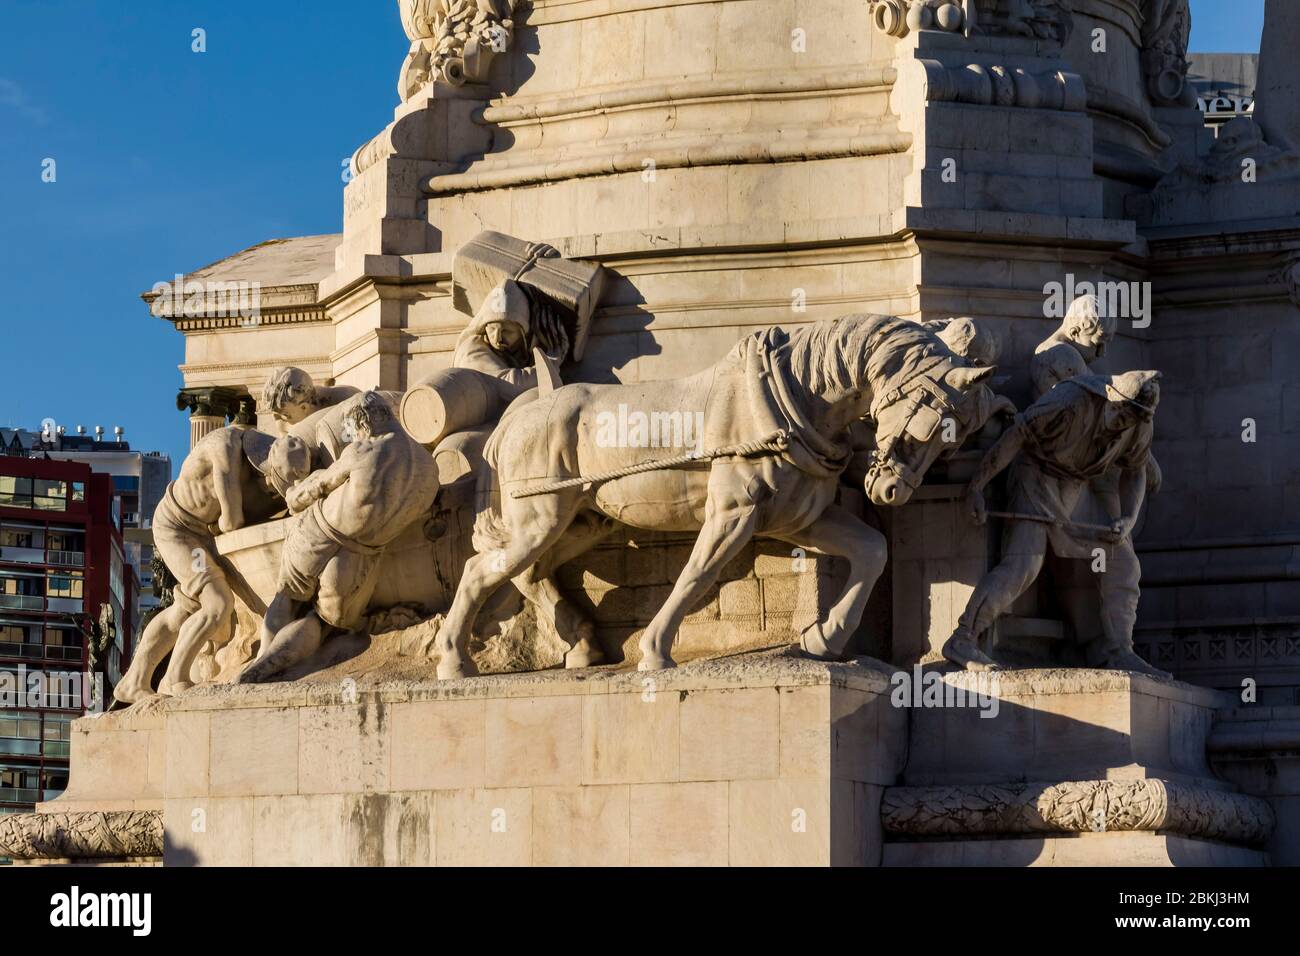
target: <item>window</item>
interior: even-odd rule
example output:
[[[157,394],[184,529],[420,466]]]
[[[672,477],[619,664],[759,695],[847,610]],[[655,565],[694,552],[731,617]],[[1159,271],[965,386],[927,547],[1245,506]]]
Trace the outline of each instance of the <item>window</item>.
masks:
[[[0,753],[12,755],[35,755],[41,752],[41,721],[40,714],[31,712],[20,712],[0,711]]]
[[[47,589],[46,593],[48,597],[67,598],[74,598],[79,599],[83,597],[83,579],[80,573],[75,572],[57,573],[51,572],[47,578]]]
[[[3,527],[0,531],[0,546],[9,547],[31,548],[39,545],[37,532],[32,528]]]
[[[77,552],[84,551],[85,536],[83,532],[58,529],[51,529],[48,535],[48,548],[53,551],[68,551]]]
[[[32,489],[32,479],[12,476],[0,476],[0,506],[22,507],[27,508],[31,507]]]
[[[80,661],[83,655],[83,636],[77,629],[60,627],[47,627],[44,631],[44,656],[50,660]]]
[[[85,483],[80,481],[75,481],[71,483],[71,500],[75,502],[84,502],[85,498]]]
[[[74,717],[66,714],[48,714],[44,714],[42,751],[48,757],[68,757],[70,752],[71,724]]]
[[[33,489],[32,506],[38,510],[59,511],[66,510],[67,488],[67,483],[61,480],[37,478],[33,480]]]
[[[38,627],[29,627],[17,624],[0,624],[0,657],[40,659],[43,655],[41,632]]]

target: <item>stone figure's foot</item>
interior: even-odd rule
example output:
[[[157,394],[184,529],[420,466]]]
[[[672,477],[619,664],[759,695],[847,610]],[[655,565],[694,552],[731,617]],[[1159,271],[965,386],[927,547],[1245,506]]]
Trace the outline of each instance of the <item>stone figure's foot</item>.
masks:
[[[592,624],[586,622],[580,629],[581,637],[566,654],[564,660],[565,669],[583,668],[597,665],[605,662],[606,657],[602,647],[594,638]]]
[[[800,636],[800,648],[805,655],[815,659],[827,661],[839,661],[843,659],[843,652],[835,646],[839,641],[829,640],[826,635],[827,627],[821,622],[815,622],[802,629]]]
[[[232,681],[233,684],[241,685],[268,682],[275,674],[264,662],[265,658],[258,658],[243,668]]]
[[[129,681],[125,679],[114,688],[113,696],[115,700],[125,705],[131,705],[156,695],[155,690],[139,681]]]
[[[164,679],[158,688],[158,693],[163,696],[174,697],[178,696],[185,691],[191,688],[193,684],[187,681],[178,681],[170,682]]]
[[[1150,664],[1129,648],[1128,650],[1113,653],[1107,658],[1104,666],[1109,669],[1129,671],[1157,678],[1172,679],[1173,675]]]
[[[971,671],[988,671],[1000,669],[998,664],[991,658],[980,650],[973,638],[966,634],[959,632],[951,636],[942,648],[942,655],[949,661]]]

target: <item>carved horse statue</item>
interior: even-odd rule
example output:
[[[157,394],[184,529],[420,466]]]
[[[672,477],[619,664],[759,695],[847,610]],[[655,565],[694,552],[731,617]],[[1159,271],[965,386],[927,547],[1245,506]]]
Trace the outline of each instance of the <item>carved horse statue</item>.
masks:
[[[969,434],[982,427],[999,403],[984,383],[995,368],[975,367],[918,323],[894,317],[856,314],[802,326],[790,333],[774,328],[745,337],[715,366],[684,379],[625,385],[573,384],[517,399],[492,434],[479,475],[474,555],[467,563],[437,640],[439,679],[475,673],[467,648],[474,619],[494,590],[510,579],[555,627],[565,605],[548,571],[590,548],[618,523],[647,531],[699,531],[693,550],[670,595],[641,638],[641,671],[675,666],[669,651],[681,622],[714,583],[722,568],[757,534],[850,562],[848,582],[824,621],[812,623],[801,635],[802,650],[816,658],[839,659],[847,648],[886,560],[886,538],[834,501],[838,482],[854,451],[848,442],[850,427],[860,421],[874,427],[875,449],[864,487],[873,504],[903,505],[942,451],[954,451]],[[568,667],[597,661],[589,623],[578,634],[569,654]],[[702,426],[687,447],[673,445],[691,421]],[[648,421],[660,427],[642,428],[609,428],[612,422]]]

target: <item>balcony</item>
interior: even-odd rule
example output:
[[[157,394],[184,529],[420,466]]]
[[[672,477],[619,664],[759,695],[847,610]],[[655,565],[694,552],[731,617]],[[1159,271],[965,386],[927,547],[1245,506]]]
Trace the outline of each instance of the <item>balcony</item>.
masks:
[[[0,658],[31,660],[46,660],[68,662],[81,662],[83,658],[83,648],[78,645],[56,645],[29,643],[0,642]]]
[[[64,791],[59,789],[0,788],[0,802],[7,803],[18,803],[33,804],[54,799]]]
[[[48,610],[54,612],[81,612],[83,609],[83,598],[50,597],[46,599]]]
[[[5,561],[36,564],[43,564],[45,560],[45,551],[40,548],[5,546],[0,548],[0,560]]]
[[[78,551],[70,551],[48,550],[46,562],[49,566],[66,567],[84,567],[84,552]]]
[[[44,597],[37,595],[0,594],[0,608],[7,608],[39,611],[44,609]],[[80,610],[80,602],[77,602],[76,610]]]

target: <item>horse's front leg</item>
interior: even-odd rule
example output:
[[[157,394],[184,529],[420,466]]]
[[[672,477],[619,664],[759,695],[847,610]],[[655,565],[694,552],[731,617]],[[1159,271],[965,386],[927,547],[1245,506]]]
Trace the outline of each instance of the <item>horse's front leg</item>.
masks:
[[[825,660],[841,660],[852,636],[860,622],[870,595],[886,563],[887,543],[883,535],[840,506],[831,504],[822,513],[818,519],[798,532],[773,535],[791,544],[826,555],[846,559],[850,566],[846,586],[824,621],[814,622],[802,631],[800,644],[805,653],[812,657]]]
[[[676,666],[670,654],[671,647],[681,623],[716,580],[723,567],[738,554],[753,536],[757,522],[757,514],[753,503],[730,503],[715,510],[711,505],[691,554],[668,599],[652,620],[639,643],[643,655],[637,667],[641,671],[662,669]]]

